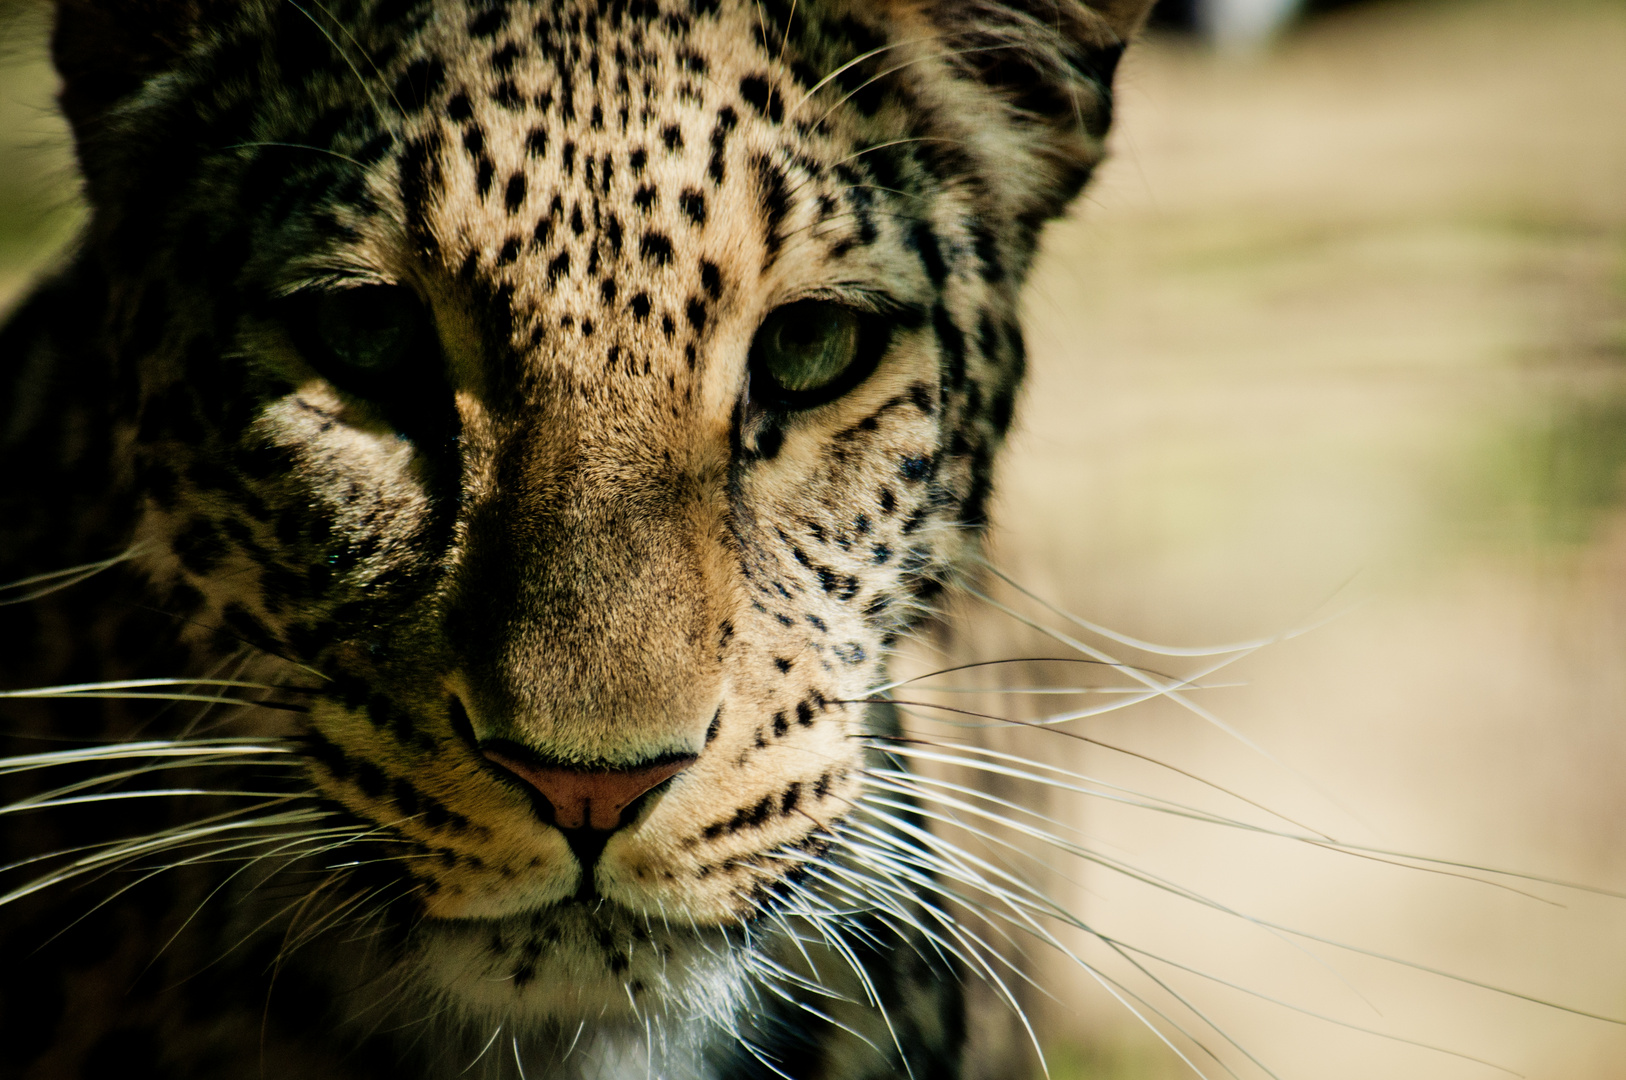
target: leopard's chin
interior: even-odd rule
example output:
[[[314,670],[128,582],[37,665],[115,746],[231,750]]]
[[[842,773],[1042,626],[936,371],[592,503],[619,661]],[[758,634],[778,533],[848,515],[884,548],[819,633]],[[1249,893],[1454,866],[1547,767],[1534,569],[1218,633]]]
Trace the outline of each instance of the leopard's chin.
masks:
[[[749,950],[740,948],[739,931],[647,916],[605,898],[572,899],[523,913],[498,918],[426,919],[413,930],[404,974],[446,1009],[477,1025],[512,1024],[574,1027],[585,1020],[642,1022],[652,1016],[691,1021],[734,1016],[750,983]]]

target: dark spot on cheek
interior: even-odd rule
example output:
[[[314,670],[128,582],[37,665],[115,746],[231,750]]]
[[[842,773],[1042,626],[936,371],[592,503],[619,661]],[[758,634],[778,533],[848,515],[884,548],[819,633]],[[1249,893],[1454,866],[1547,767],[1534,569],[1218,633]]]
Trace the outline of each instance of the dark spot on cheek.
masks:
[[[364,795],[374,799],[382,797],[388,788],[388,779],[381,769],[370,761],[361,760],[355,763],[354,780]]]
[[[226,605],[222,617],[227,627],[241,641],[268,652],[277,652],[276,640],[264,623],[247,608],[235,601]]]
[[[525,200],[527,188],[527,180],[525,174],[516,171],[510,178],[506,187],[504,200],[506,209],[509,214],[514,214],[519,210]]]
[[[666,236],[658,232],[651,231],[644,234],[640,242],[640,254],[646,260],[658,266],[665,266],[671,264],[673,253],[672,243]]]
[[[702,285],[713,300],[721,299],[723,285],[720,268],[715,264],[707,260],[701,260],[701,279]]]
[[[212,522],[205,518],[200,517],[193,520],[183,532],[178,535],[173,544],[174,551],[186,569],[196,575],[204,576],[214,569],[225,554],[226,546]]]
[[[415,817],[420,811],[420,803],[417,791],[405,779],[397,779],[392,786],[392,796],[404,815],[408,817]]]
[[[683,191],[679,199],[680,208],[694,226],[703,226],[707,220],[707,208],[704,194],[699,190],[691,188]]]

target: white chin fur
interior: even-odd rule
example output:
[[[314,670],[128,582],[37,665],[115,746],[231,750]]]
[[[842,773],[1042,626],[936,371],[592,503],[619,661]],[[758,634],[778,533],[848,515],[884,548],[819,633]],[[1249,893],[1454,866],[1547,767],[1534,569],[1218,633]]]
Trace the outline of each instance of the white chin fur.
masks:
[[[597,905],[567,904],[524,915],[486,920],[433,920],[421,925],[415,937],[415,971],[406,974],[450,1013],[479,1028],[502,1023],[515,1030],[555,1027],[574,1029],[584,1020],[598,1023],[622,1020],[642,1027],[647,1019],[729,1025],[750,985],[739,944],[726,941],[724,931],[665,925],[606,902]]]

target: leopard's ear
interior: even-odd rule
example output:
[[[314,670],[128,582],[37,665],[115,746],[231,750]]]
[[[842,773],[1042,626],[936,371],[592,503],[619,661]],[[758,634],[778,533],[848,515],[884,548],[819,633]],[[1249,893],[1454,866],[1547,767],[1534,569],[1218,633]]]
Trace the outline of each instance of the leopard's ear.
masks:
[[[221,6],[222,0],[56,0],[52,56],[63,83],[60,105],[82,143],[100,120],[121,101],[136,93],[147,80],[172,68],[196,38],[209,9]]]
[[[1010,123],[997,142],[1006,169],[1015,164],[1008,155],[1027,156],[1037,171],[1012,188],[1023,213],[1043,219],[1061,212],[1102,156],[1102,141],[1112,121],[1112,82],[1125,47],[1141,28],[1155,0],[921,0],[914,0],[914,10],[929,20],[951,65],[1007,109]]]

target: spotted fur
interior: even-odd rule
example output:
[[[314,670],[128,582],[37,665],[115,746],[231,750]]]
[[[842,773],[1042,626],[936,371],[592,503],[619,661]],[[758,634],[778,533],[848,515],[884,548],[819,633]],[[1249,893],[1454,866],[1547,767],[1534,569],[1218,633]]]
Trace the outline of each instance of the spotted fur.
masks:
[[[1114,65],[1147,4],[961,0],[604,0],[301,0],[59,0],[55,49],[93,218],[71,260],[14,314],[0,342],[4,403],[0,577],[10,581],[130,552],[114,569],[3,609],[8,685],[150,676],[226,677],[275,689],[223,729],[271,755],[247,766],[222,742],[193,764],[199,788],[259,793],[284,840],[142,878],[31,893],[8,905],[0,1072],[22,1076],[489,1076],[868,1077],[958,1076],[964,1025],[957,964],[901,918],[915,898],[844,899],[840,831],[857,823],[868,743],[889,721],[866,703],[898,635],[923,615],[977,544],[1024,363],[1017,298],[1043,223],[1063,210],[1101,155]],[[876,369],[838,399],[800,412],[752,400],[746,356],[767,313],[810,296],[877,312],[891,331]],[[301,298],[360,283],[406,287],[424,306],[433,362],[360,392],[312,360],[297,313]],[[697,756],[590,846],[555,827],[543,800],[476,750],[497,743],[580,770]],[[227,817],[248,795],[176,795],[62,812],[7,839],[15,860]],[[16,705],[17,740],[201,738],[186,705],[119,701]],[[52,789],[30,773],[12,785],[14,799]]]

